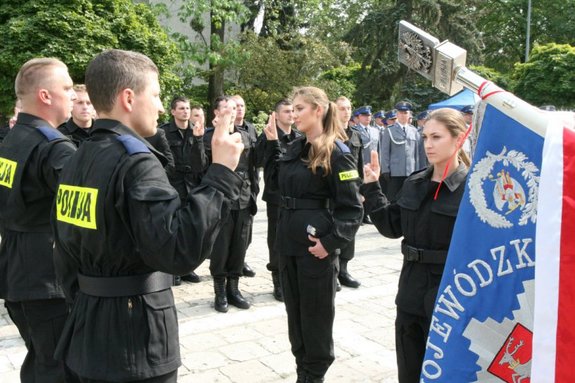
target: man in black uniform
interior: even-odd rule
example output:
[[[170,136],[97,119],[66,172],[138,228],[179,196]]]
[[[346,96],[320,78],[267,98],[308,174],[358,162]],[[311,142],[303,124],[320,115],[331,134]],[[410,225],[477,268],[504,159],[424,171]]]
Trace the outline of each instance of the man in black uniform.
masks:
[[[213,248],[210,258],[210,272],[213,278],[215,298],[214,303],[215,310],[224,313],[228,311],[228,303],[241,309],[248,309],[251,305],[243,296],[239,289],[239,278],[242,274],[246,251],[249,243],[251,228],[253,186],[250,168],[255,168],[254,163],[255,150],[252,146],[250,134],[232,123],[228,127],[229,131],[240,133],[244,147],[235,173],[243,180],[239,196],[233,201],[231,214],[224,223]],[[236,105],[234,99],[226,96],[220,96],[214,102],[214,111],[217,116],[222,107],[228,107],[232,109],[235,116]],[[206,151],[209,161],[213,155],[210,143],[214,132],[213,128],[208,128],[204,137]]]
[[[269,166],[274,166],[264,158],[265,154],[265,148],[267,141],[266,135],[263,131],[258,139],[257,147],[258,155],[258,161],[262,158],[262,163],[257,166],[263,166],[264,183],[265,182],[262,200],[266,202],[267,219],[268,223],[267,230],[267,241],[269,253],[269,262],[266,267],[272,273],[273,289],[273,295],[276,300],[283,301],[283,296],[280,283],[278,251],[275,247],[278,217],[281,199],[280,193],[275,184],[268,179],[270,175]],[[301,136],[301,133],[292,128],[293,121],[293,105],[291,101],[287,99],[283,99],[276,103],[274,110],[278,140],[282,153],[285,153],[288,143]]]
[[[351,118],[352,109],[350,100],[347,97],[341,96],[336,99],[337,112],[340,124],[347,134],[348,139],[345,143],[349,148],[356,164],[357,164],[358,173],[362,178],[363,172],[363,147],[360,134],[356,129],[347,126],[347,122]],[[339,264],[340,265],[338,277],[338,281],[341,285],[352,288],[357,288],[362,284],[350,274],[347,267],[349,262],[354,258],[355,250],[355,235],[347,245],[340,249]]]
[[[0,220],[2,227],[2,240],[0,248],[0,298],[4,299],[7,310],[25,342],[28,351],[20,372],[21,382],[62,382],[67,380],[64,365],[53,358],[56,340],[61,334],[67,315],[67,307],[61,287],[57,280],[54,268],[53,235],[50,225],[50,214],[61,169],[75,151],[74,145],[55,128],[69,118],[75,96],[73,84],[65,64],[56,59],[48,58],[31,59],[21,67],[15,82],[16,93],[22,104],[22,109],[17,118],[16,124],[10,131],[0,147]]]
[[[69,138],[77,147],[89,137],[90,129],[92,127],[94,120],[94,110],[88,94],[85,85],[81,84],[77,84],[73,86],[77,96],[74,102],[74,106],[72,110],[71,117],[68,121],[58,127],[58,130]]]
[[[203,141],[204,129],[204,119],[196,117],[194,121],[191,121],[191,110],[188,98],[178,96],[173,99],[170,106],[170,112],[172,117],[169,122],[161,125],[159,131],[164,131],[168,142],[169,148],[173,156],[174,166],[168,170],[168,178],[173,187],[177,190],[182,202],[184,202],[191,190],[200,184],[201,179],[207,168],[208,163]],[[190,274],[182,275],[181,280],[196,283],[200,282],[200,277],[193,271]]]
[[[238,130],[246,132],[249,138],[249,143],[252,153],[252,157],[257,154],[255,147],[257,143],[257,132],[253,124],[245,120],[245,116],[246,108],[244,99],[239,95],[235,95],[231,97],[236,102],[236,117],[233,125],[238,126]],[[251,213],[249,226],[248,237],[246,244],[246,249],[252,241],[253,216],[257,213],[257,195],[259,192],[259,177],[256,166],[259,161],[255,158],[250,158],[251,163],[249,166],[249,181],[251,185],[251,194],[250,207]],[[242,270],[242,275],[248,277],[255,277],[255,271],[246,263],[244,258],[244,264]],[[248,142],[244,142],[246,145]]]
[[[56,357],[63,358],[67,366],[85,382],[175,382],[180,364],[177,317],[171,286],[172,276],[163,273],[184,274],[194,269],[209,253],[222,222],[229,215],[230,201],[238,196],[241,180],[233,172],[243,147],[239,138],[217,126],[213,141],[213,163],[200,184],[182,206],[177,192],[169,183],[161,162],[166,160],[141,137],[155,134],[158,114],[164,111],[161,102],[157,67],[149,58],[139,53],[119,50],[108,50],[99,54],[89,63],[86,73],[86,86],[99,117],[94,124],[90,140],[84,142],[62,172],[56,200],[55,227],[58,252],[56,267],[63,281],[67,298],[74,302],[56,352]],[[222,110],[220,118],[225,123],[230,120],[230,111]]]

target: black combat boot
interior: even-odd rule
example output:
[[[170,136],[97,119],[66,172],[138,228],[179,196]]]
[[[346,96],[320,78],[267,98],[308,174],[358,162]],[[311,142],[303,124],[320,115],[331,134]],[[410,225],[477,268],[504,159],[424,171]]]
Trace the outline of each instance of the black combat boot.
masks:
[[[340,259],[340,270],[338,275],[338,279],[341,284],[341,285],[352,288],[357,288],[359,287],[361,283],[350,275],[347,270],[347,265],[348,261]]]
[[[279,272],[275,271],[272,272],[273,290],[273,295],[276,300],[282,302],[284,301],[281,285],[280,279]]]
[[[256,273],[255,272],[245,261],[242,270],[242,275],[246,277],[255,277]]]
[[[216,311],[224,313],[228,312],[228,303],[226,295],[225,277],[214,277],[214,288],[215,296],[214,307]]]
[[[324,378],[323,377],[319,378],[317,377],[313,377],[309,375],[308,374],[305,378],[304,382],[307,383],[322,383],[324,382]]]
[[[230,304],[238,308],[243,309],[250,309],[250,303],[244,298],[239,290],[238,286],[239,282],[239,277],[228,277],[227,282],[226,290],[227,294],[227,299]]]

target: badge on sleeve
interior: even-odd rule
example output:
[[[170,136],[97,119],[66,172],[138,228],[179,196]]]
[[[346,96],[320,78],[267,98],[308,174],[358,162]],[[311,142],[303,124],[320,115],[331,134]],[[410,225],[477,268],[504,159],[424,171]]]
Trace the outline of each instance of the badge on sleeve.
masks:
[[[350,170],[348,171],[343,171],[338,173],[340,182],[341,181],[348,181],[355,180],[359,178],[359,174],[357,170]]]

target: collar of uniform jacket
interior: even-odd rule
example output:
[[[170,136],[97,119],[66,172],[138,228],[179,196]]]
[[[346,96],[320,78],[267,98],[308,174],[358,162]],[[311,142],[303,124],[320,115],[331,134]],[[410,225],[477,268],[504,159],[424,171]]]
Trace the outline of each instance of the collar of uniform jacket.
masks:
[[[450,175],[443,180],[443,184],[452,192],[456,190],[466,178],[467,172],[467,168],[464,163],[460,163],[457,169]],[[422,181],[431,178],[433,171],[433,166],[429,166],[428,168],[421,172],[414,175],[412,179],[415,182]]]
[[[167,158],[160,152],[153,147],[147,140],[143,138],[133,130],[124,125],[120,121],[109,119],[97,119],[94,123],[91,133],[91,135],[96,135],[102,131],[106,131],[115,133],[118,135],[130,135],[136,138],[148,147],[153,154],[159,159],[163,166],[168,162]]]
[[[48,122],[42,119],[41,118],[28,113],[20,112],[18,115],[16,124],[19,124],[33,126],[35,127],[46,126],[52,127]]]

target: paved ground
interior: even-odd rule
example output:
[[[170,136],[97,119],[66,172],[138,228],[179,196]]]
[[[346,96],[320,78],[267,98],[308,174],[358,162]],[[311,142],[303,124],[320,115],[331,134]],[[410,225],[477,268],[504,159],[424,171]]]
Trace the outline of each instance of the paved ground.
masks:
[[[287,335],[287,320],[283,304],[274,300],[271,294],[272,285],[270,273],[265,268],[267,258],[265,205],[260,203],[260,210],[255,219],[253,242],[248,251],[247,260],[257,274],[255,278],[241,278],[240,287],[246,297],[253,302],[253,308],[244,311],[231,307],[227,314],[217,313],[213,308],[213,290],[207,263],[203,264],[197,271],[203,281],[198,284],[185,283],[181,286],[174,288],[180,324],[180,340],[183,365],[179,370],[180,382],[270,383],[295,382],[295,366]],[[397,382],[395,359],[393,327],[395,312],[394,299],[401,262],[398,240],[386,240],[370,225],[364,225],[359,230],[356,242],[356,257],[349,265],[350,272],[363,283],[359,289],[344,288],[336,297],[336,317],[334,335],[336,359],[325,378],[327,383],[373,382],[378,383]],[[0,381],[4,383],[19,383],[19,368],[25,355],[26,349],[15,327],[11,322],[1,301],[0,303]]]

